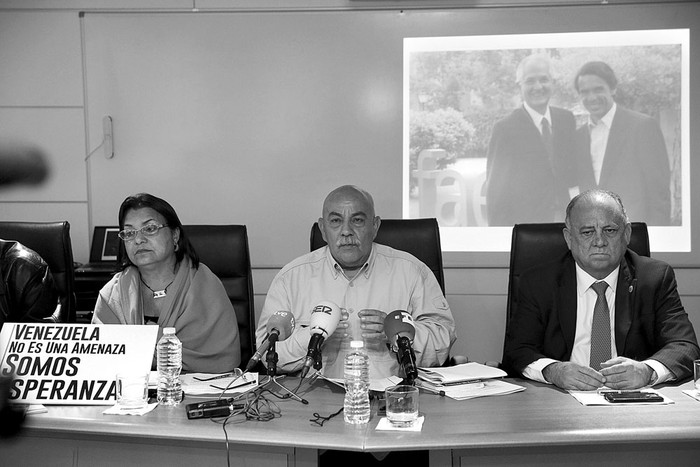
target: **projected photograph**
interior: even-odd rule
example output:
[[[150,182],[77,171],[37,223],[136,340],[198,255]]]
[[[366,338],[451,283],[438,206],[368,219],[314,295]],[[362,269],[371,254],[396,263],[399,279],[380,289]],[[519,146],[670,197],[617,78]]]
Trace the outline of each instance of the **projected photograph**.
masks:
[[[688,123],[688,30],[666,30],[427,38],[407,38],[404,42],[404,172],[403,213],[406,218],[437,217],[444,249],[448,251],[508,251],[513,224],[535,222],[563,222],[567,203],[576,194],[595,187],[619,193],[631,220],[648,223],[652,251],[690,251],[690,223]]]

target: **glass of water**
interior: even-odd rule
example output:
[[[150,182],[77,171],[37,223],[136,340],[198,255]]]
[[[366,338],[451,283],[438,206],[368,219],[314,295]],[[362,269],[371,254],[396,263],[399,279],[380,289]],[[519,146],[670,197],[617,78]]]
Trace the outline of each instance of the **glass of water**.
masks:
[[[419,390],[417,387],[408,385],[398,385],[385,390],[387,418],[392,425],[399,427],[411,427],[418,418],[419,410]]]

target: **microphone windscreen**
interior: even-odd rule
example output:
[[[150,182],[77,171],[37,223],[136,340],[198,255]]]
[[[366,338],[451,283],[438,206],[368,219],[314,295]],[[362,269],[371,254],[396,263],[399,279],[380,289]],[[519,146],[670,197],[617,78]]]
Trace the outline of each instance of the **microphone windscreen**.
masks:
[[[340,309],[335,303],[328,301],[323,301],[313,308],[310,319],[310,329],[312,334],[320,334],[325,338],[331,335],[335,330],[340,320]]]
[[[396,342],[397,335],[398,336],[408,337],[410,341],[413,341],[415,334],[415,326],[411,315],[407,311],[401,310],[395,310],[387,315],[384,321],[384,331],[392,344]]]
[[[42,151],[34,147],[14,144],[2,144],[0,147],[0,186],[4,185],[23,184],[38,184],[44,182],[49,173],[49,168],[47,164],[46,159]]]
[[[267,326],[267,332],[270,333],[275,329],[279,332],[278,341],[285,340],[291,334],[295,327],[294,317],[291,312],[281,310],[275,312],[268,321]]]

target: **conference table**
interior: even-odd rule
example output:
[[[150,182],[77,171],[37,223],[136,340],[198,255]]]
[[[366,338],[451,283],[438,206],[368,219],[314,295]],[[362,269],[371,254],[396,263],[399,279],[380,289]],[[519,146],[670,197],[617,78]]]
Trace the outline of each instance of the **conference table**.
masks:
[[[267,399],[275,403],[282,415],[269,421],[246,420],[243,416],[232,417],[225,427],[209,419],[187,420],[184,406],[199,399],[186,398],[179,407],[157,407],[145,416],[103,415],[106,406],[47,406],[48,413],[29,415],[19,436],[0,441],[0,465],[54,465],[58,466],[111,465],[201,465],[227,465],[227,438],[230,465],[313,466],[318,464],[319,453],[327,449],[370,452],[380,458],[389,450],[430,450],[430,465],[636,465],[700,465],[700,403],[681,391],[692,388],[692,383],[659,388],[659,392],[673,400],[671,405],[584,406],[569,394],[554,387],[522,380],[508,380],[527,388],[519,393],[460,401],[421,392],[420,408],[425,420],[421,432],[378,431],[377,403],[373,403],[370,423],[361,427],[345,424],[341,413],[320,426],[310,421],[316,413],[325,417],[337,411],[343,404],[343,390],[319,379],[311,383],[303,382],[298,394],[309,402],[305,405],[293,399],[280,400],[267,394]],[[290,388],[296,388],[300,380],[289,378],[280,381]]]

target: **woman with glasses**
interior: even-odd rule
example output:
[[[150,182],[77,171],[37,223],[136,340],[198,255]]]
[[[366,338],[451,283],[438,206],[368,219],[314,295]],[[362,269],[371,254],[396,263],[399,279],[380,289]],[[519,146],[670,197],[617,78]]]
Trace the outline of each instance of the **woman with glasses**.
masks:
[[[217,373],[230,371],[240,364],[240,343],[235,312],[222,284],[206,265],[200,262],[172,206],[164,200],[146,193],[126,197],[119,210],[119,236],[122,241],[118,256],[118,272],[100,291],[92,322],[98,324],[156,324],[160,327],[158,340],[164,327],[174,327],[183,345],[183,371]]]

